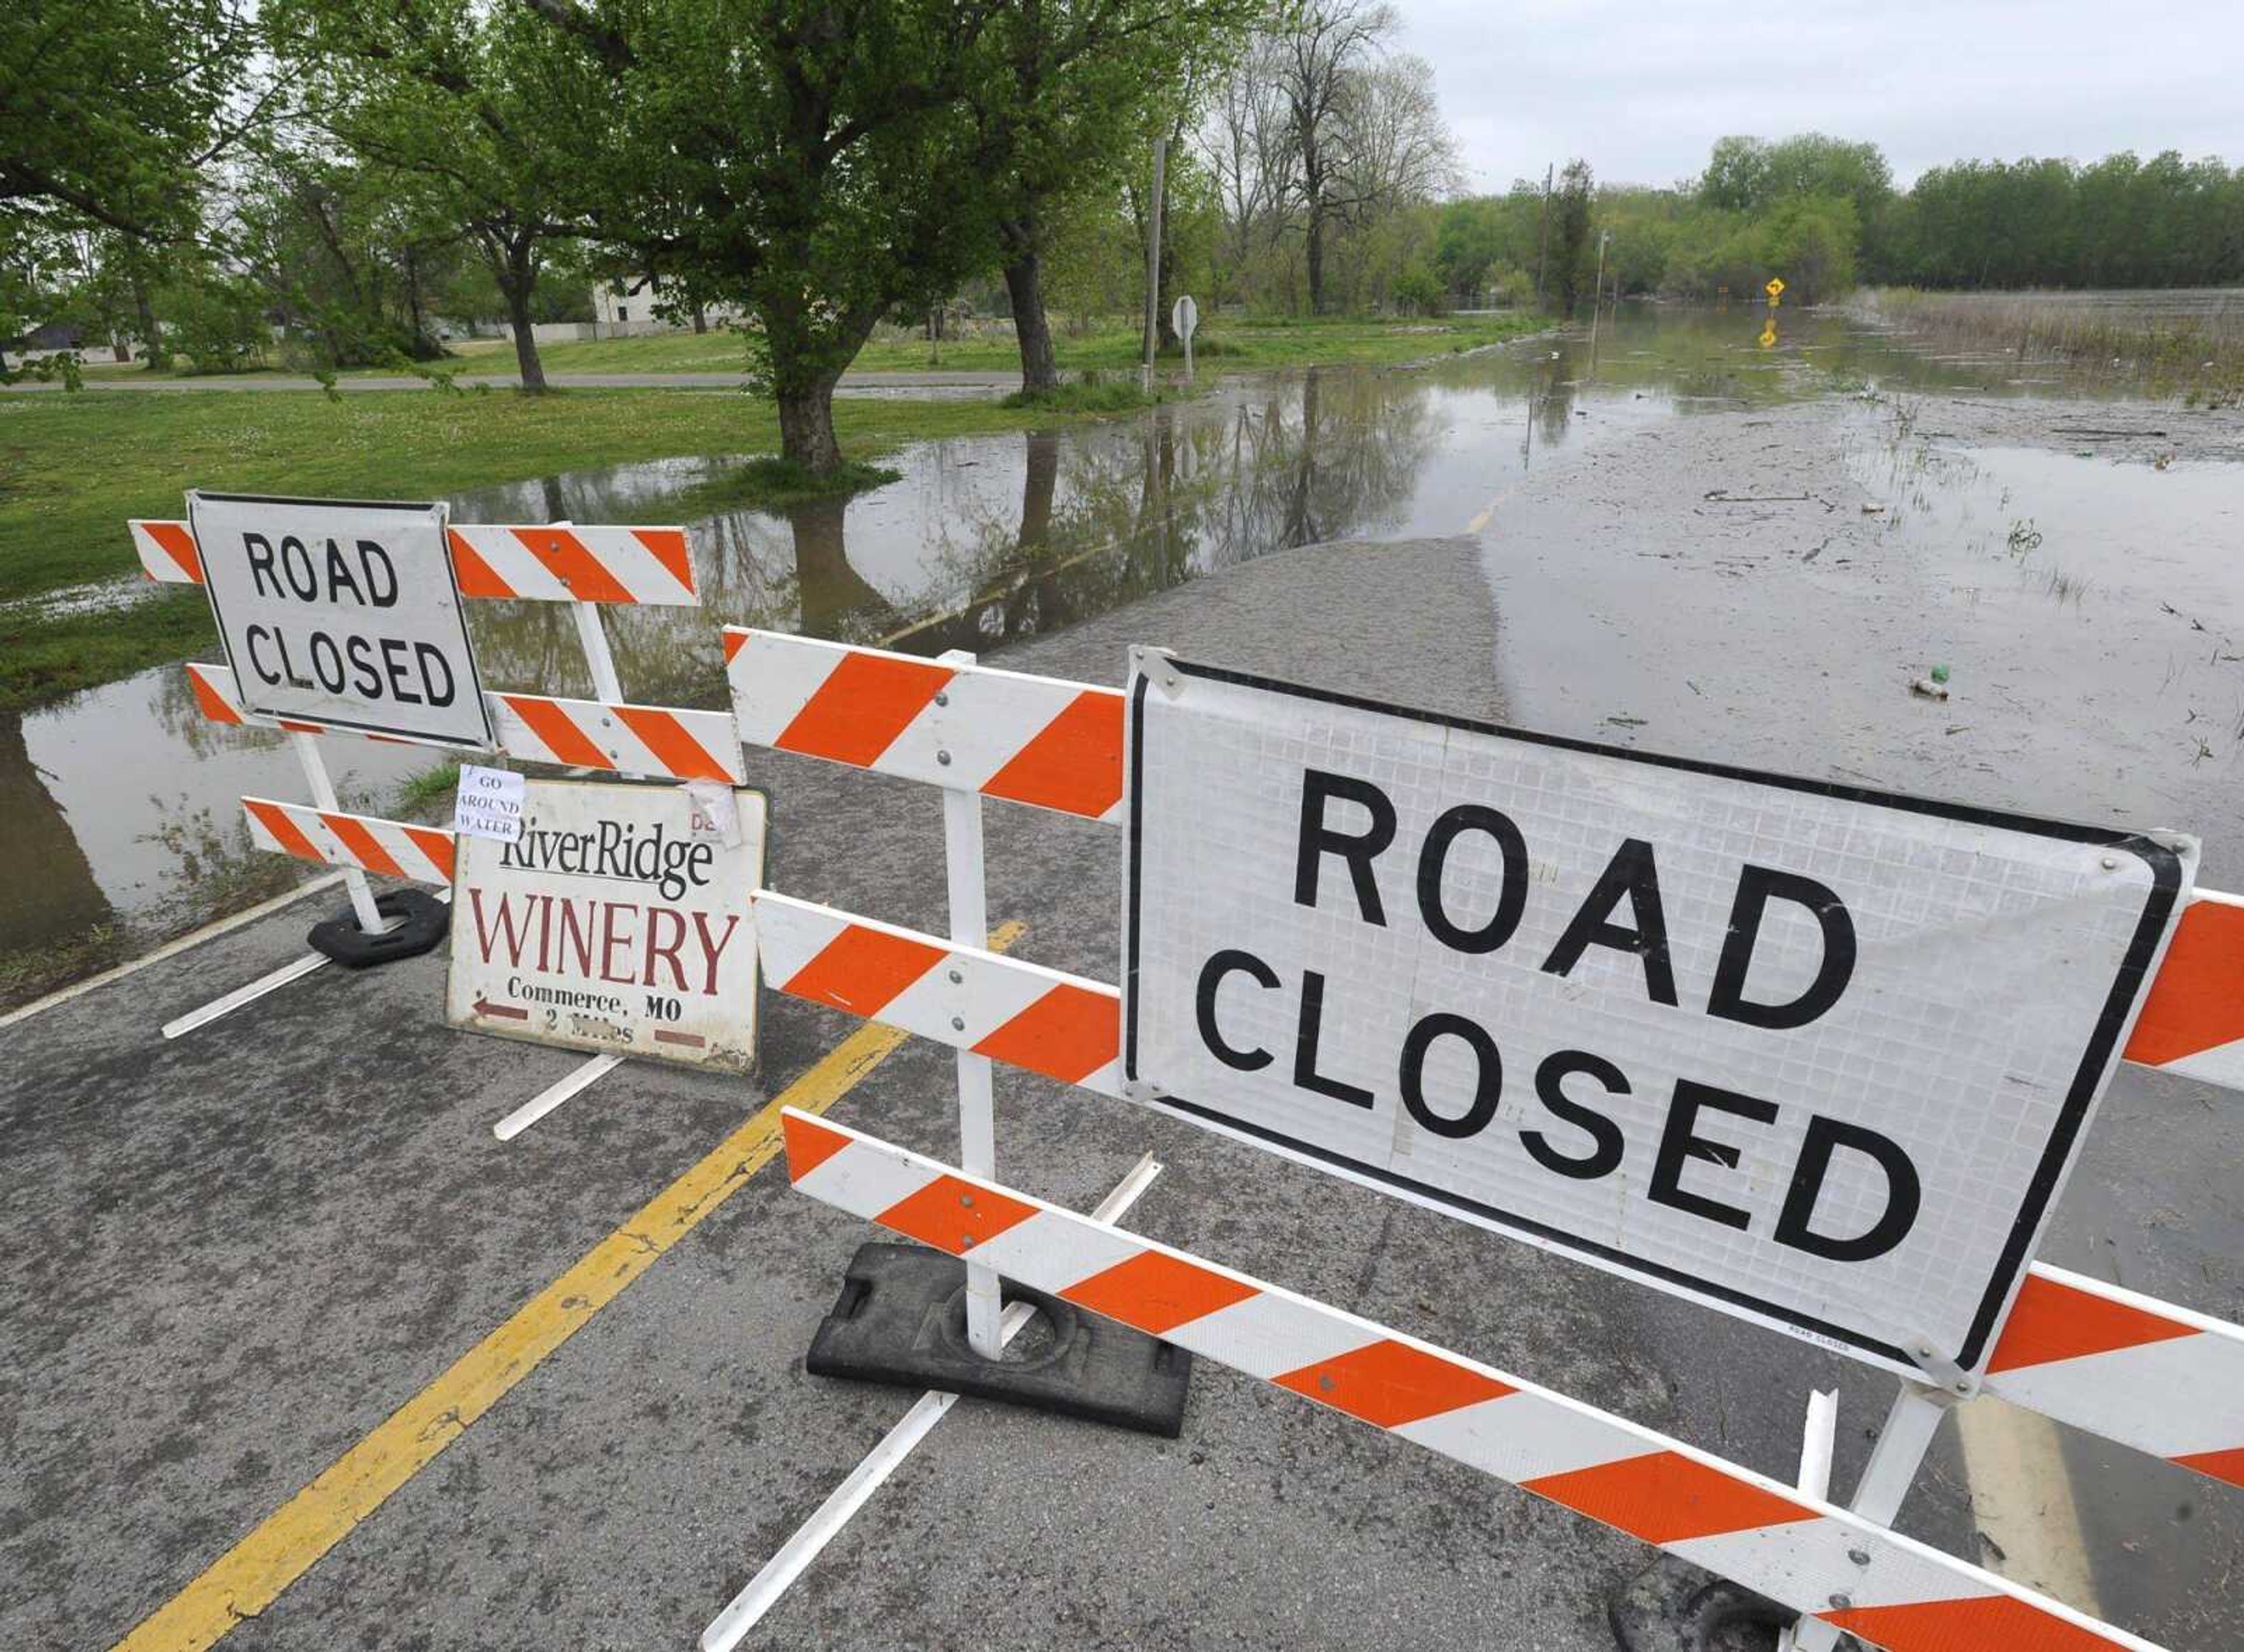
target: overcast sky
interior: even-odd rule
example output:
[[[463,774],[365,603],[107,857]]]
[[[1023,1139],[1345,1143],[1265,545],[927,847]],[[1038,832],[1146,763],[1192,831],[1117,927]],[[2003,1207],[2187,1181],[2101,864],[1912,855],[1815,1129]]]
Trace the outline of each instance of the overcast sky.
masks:
[[[2244,163],[2244,0],[1790,0],[1760,7],[1738,0],[1398,0],[1405,45],[1435,64],[1443,111],[1460,141],[1471,193],[1493,192],[1578,153],[1604,181],[1665,184],[1699,171],[1714,139],[1736,132],[1775,138],[1809,129],[1878,143],[1903,185],[1925,167],[1955,159],[2055,154],[2088,160],[2120,149],[2224,154],[2232,166]]]

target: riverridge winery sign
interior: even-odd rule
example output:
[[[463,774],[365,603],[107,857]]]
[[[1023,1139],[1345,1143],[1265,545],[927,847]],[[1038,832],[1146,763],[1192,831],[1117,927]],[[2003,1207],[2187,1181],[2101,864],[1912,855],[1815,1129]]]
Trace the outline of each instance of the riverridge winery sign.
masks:
[[[731,789],[533,780],[524,783],[520,835],[511,839],[463,835],[457,840],[447,1019],[455,1026],[578,1049],[648,1057],[746,1073],[754,1065],[758,953],[750,900],[762,877],[767,816],[762,793]]]
[[[2194,841],[2049,823],[1497,729],[1279,684],[1139,652],[1130,686],[1123,1078],[1128,1093],[1288,1155],[1903,1371],[1982,1368],[2194,877]]]
[[[213,611],[244,707],[254,713],[477,749],[489,748],[494,740],[453,574],[443,504],[358,503],[194,493],[188,493],[189,515]]]

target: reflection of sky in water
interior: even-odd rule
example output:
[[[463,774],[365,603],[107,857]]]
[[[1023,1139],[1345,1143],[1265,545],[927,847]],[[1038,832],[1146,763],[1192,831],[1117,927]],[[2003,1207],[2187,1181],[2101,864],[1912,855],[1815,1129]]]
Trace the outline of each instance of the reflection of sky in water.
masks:
[[[1350,536],[1391,538],[1469,531],[1524,471],[1641,422],[1822,392],[1827,371],[1899,385],[1971,383],[1991,393],[2023,389],[1923,358],[1833,319],[1785,313],[1776,350],[1755,348],[1762,312],[1742,305],[1729,312],[1632,308],[1603,324],[1594,362],[1587,337],[1542,338],[1406,369],[1315,372],[1229,383],[1193,401],[1058,430],[971,437],[911,445],[886,458],[902,479],[868,494],[774,512],[732,510],[692,524],[704,609],[609,609],[605,617],[626,693],[642,701],[686,705],[722,703],[719,625],[740,622],[934,653],[952,647],[999,653],[1009,644],[1274,549]],[[175,667],[88,693],[1,728],[0,792],[10,823],[12,884],[0,901],[0,951],[58,939],[115,914],[142,920],[194,904],[191,883],[226,897],[226,856],[247,858],[234,801],[245,791],[300,797],[304,783],[284,742],[202,722]],[[478,489],[451,500],[461,519],[651,524],[677,519],[677,498],[723,472],[724,459],[680,457]],[[591,692],[571,616],[560,605],[473,603],[469,611],[487,684],[563,694]],[[330,767],[365,786],[377,809],[400,777],[434,761],[425,750],[326,741]],[[180,842],[195,843],[193,881],[183,876]]]

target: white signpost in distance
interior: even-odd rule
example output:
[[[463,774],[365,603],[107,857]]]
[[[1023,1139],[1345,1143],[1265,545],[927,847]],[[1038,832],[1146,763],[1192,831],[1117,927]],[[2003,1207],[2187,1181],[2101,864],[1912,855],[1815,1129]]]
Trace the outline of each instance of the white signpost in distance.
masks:
[[[253,713],[486,750],[495,741],[454,579],[443,504],[362,503],[260,498],[191,491],[186,498],[208,595],[244,708]]]
[[[447,1020],[455,1026],[614,1055],[641,1056],[741,1073],[753,1068],[756,1039],[757,948],[750,897],[762,882],[767,835],[766,798],[749,789],[534,780],[525,782],[519,836],[463,836],[457,840]]]
[[[2194,878],[2194,840],[2067,825],[1490,728],[1261,680],[1139,650],[1129,691],[1123,1072],[1127,1093],[1302,1161],[1903,1371],[1973,1387]]]

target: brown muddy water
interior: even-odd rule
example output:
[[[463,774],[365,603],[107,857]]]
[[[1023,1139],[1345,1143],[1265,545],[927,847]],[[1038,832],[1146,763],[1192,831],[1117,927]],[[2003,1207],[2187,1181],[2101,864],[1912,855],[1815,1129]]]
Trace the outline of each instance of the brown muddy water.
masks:
[[[609,628],[627,694],[646,702],[708,706],[721,700],[718,626],[741,622],[928,653],[960,647],[999,655],[1010,643],[1274,550],[1344,537],[1389,538],[1490,529],[1504,493],[1623,434],[1660,425],[1687,434],[1701,416],[1820,400],[1850,410],[1862,391],[2031,398],[2043,391],[2030,372],[1934,360],[1842,317],[1785,314],[1775,349],[1758,346],[1763,313],[1637,307],[1603,322],[1595,345],[1582,329],[1405,369],[1313,371],[1243,380],[1146,414],[1064,430],[922,443],[892,459],[902,479],[852,500],[711,515],[690,525],[703,610],[609,610]],[[271,893],[300,870],[249,850],[235,801],[245,791],[300,796],[303,782],[281,737],[205,724],[177,667],[166,667],[0,722],[0,799],[5,802],[8,877],[0,889],[0,1005]],[[2211,518],[2227,477],[2160,476],[2154,498],[2134,498],[2120,466],[1966,452],[1955,457],[1997,492],[1958,533],[2086,519],[2153,554]],[[487,520],[660,521],[680,493],[723,472],[723,457],[690,457],[527,480],[454,497],[456,517]],[[568,614],[547,604],[473,604],[472,621],[486,683],[570,694],[591,690]],[[375,811],[395,807],[400,783],[432,762],[426,751],[331,740],[323,745],[347,801]],[[2099,601],[2099,575],[2048,554],[2019,566],[2048,593],[2021,598],[2029,627],[2088,624]],[[1527,686],[1511,701],[1531,721],[1539,697]],[[80,605],[126,593],[74,592]]]

